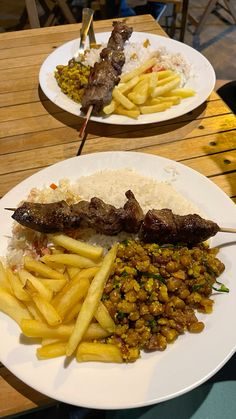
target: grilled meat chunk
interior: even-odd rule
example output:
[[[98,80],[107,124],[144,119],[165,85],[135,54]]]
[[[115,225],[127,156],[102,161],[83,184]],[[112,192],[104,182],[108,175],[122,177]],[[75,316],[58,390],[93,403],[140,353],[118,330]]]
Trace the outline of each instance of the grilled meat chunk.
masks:
[[[113,22],[113,29],[106,48],[103,49],[100,54],[101,61],[96,63],[91,71],[87,85],[85,88],[81,103],[82,104],[81,111],[86,114],[90,106],[93,106],[92,114],[96,115],[100,114],[104,106],[111,102],[113,89],[119,82],[119,76],[122,72],[122,68],[125,62],[124,48],[124,44],[130,37],[133,30],[123,23],[124,22]]]
[[[115,85],[119,83],[119,78],[117,72],[109,61],[102,61],[95,64],[90,74],[89,79],[89,88],[85,88],[84,93],[82,99],[82,112],[86,113],[88,109],[91,104],[93,107],[93,114],[98,115],[102,110],[105,105],[111,102],[112,98],[112,91]],[[84,108],[84,103],[86,103],[86,108]]]
[[[196,214],[184,215],[185,216],[176,215],[169,209],[157,210],[153,209],[148,211],[145,216],[139,232],[139,237],[146,242],[155,242],[159,244],[182,242],[192,244],[199,243],[206,240],[210,237],[215,235],[220,229],[217,224],[209,220],[205,220]]]
[[[108,42],[107,47],[112,49],[113,50],[123,50],[124,46],[124,43],[129,39],[132,34],[133,30],[132,28],[127,26],[126,24],[121,21],[114,21],[113,24],[113,30],[110,37]]]
[[[128,190],[125,194],[128,200],[127,201],[124,206],[123,217],[123,230],[130,233],[137,233],[139,230],[144,217],[143,211],[140,205],[136,199],[132,191]]]
[[[104,203],[101,199],[94,197],[89,201],[81,201],[73,206],[80,214],[82,221],[83,219],[82,225],[90,227],[94,229],[98,232],[102,233],[106,235],[115,235],[119,233],[122,229],[122,209],[118,209],[111,205]]]
[[[43,204],[39,203],[25,202],[19,207],[15,211],[12,216],[12,218],[22,225],[26,227],[30,228],[34,230],[46,233],[52,233],[71,229],[75,229],[79,227],[81,223],[81,218],[79,214],[73,211],[72,207],[68,205],[65,201],[54,202],[56,203]]]

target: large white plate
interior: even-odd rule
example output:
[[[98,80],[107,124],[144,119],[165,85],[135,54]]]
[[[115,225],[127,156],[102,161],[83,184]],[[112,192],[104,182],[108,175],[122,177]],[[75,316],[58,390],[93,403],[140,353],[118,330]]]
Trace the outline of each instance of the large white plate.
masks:
[[[236,257],[235,235],[218,233],[212,240],[212,244],[221,246],[220,257],[227,267],[221,279],[230,289],[230,294],[215,294],[214,314],[202,316],[206,326],[200,335],[188,334],[179,337],[177,341],[163,352],[155,352],[142,355],[141,359],[132,364],[122,365],[95,363],[85,363],[79,364],[74,361],[65,366],[63,358],[41,361],[36,360],[35,351],[37,346],[24,339],[20,339],[19,328],[12,320],[0,312],[0,332],[1,330],[0,360],[10,371],[31,387],[55,399],[76,405],[94,408],[117,409],[143,406],[166,400],[187,392],[202,383],[219,370],[235,351],[236,345],[236,329],[235,325],[236,311]],[[105,168],[132,168],[141,173],[162,180],[170,180],[173,170],[178,173],[173,185],[176,189],[199,206],[206,215],[222,226],[235,226],[236,212],[234,204],[217,186],[200,174],[180,164],[167,159],[141,153],[125,152],[106,152],[93,154],[72,158],[40,171],[11,190],[0,202],[1,231],[0,236],[0,255],[6,254],[7,238],[11,233],[12,221],[9,212],[4,211],[4,207],[13,207],[26,197],[32,187],[39,187],[55,182],[64,177],[76,180],[82,175],[90,174]]]
[[[166,111],[147,115],[142,115],[136,120],[124,116],[116,115],[112,115],[108,117],[96,117],[92,116],[91,120],[104,123],[128,125],[154,123],[171,119],[182,115],[193,110],[203,103],[214,89],[215,81],[215,75],[214,70],[210,63],[202,54],[190,47],[184,44],[169,38],[147,33],[133,32],[130,42],[141,42],[148,38],[152,46],[156,48],[165,47],[170,52],[174,54],[181,53],[188,63],[192,65],[192,73],[186,85],[196,91],[196,96],[184,100],[178,105],[173,107]],[[41,67],[39,75],[40,86],[45,94],[50,100],[63,109],[75,115],[81,115],[80,110],[80,105],[76,103],[62,93],[54,77],[54,72],[58,64],[66,65],[78,48],[78,39],[66,43],[58,48],[48,56]],[[108,41],[111,32],[106,33],[98,33],[96,36],[98,43],[103,43]]]

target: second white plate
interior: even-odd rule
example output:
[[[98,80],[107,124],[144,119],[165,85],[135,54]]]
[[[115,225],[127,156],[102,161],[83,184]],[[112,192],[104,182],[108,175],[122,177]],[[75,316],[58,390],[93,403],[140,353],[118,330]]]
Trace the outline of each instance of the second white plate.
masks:
[[[165,111],[152,114],[140,115],[137,120],[120,115],[111,115],[107,117],[98,117],[92,116],[91,120],[108,124],[129,125],[135,125],[153,123],[164,121],[178,117],[191,111],[201,105],[208,97],[214,88],[215,82],[215,73],[213,67],[203,55],[189,46],[169,38],[147,33],[138,32],[134,32],[130,38],[130,42],[142,42],[149,38],[151,46],[156,48],[165,47],[167,51],[174,54],[181,53],[187,62],[192,65],[192,70],[186,86],[195,90],[197,95],[184,100],[178,105],[172,107]],[[66,43],[58,48],[48,56],[42,65],[40,70],[39,77],[40,86],[45,94],[50,100],[61,108],[77,116],[82,116],[80,110],[80,105],[72,100],[63,93],[61,91],[55,79],[54,74],[57,65],[61,64],[66,65],[73,56],[79,45],[79,40],[77,39]],[[108,41],[111,32],[101,33],[96,34],[97,42],[104,43]]]

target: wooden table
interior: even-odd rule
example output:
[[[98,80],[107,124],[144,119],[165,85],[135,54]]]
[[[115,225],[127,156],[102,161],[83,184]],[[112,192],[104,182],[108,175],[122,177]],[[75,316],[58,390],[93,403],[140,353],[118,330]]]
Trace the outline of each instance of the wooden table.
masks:
[[[79,36],[80,24],[61,26],[0,34],[0,64],[1,68],[0,93],[0,196],[2,196],[19,182],[45,167],[76,155],[109,150],[129,150],[155,154],[178,161],[202,173],[224,190],[226,194],[236,201],[236,118],[222,100],[213,91],[207,102],[194,111],[174,120],[143,126],[111,126],[90,122],[87,129],[88,135],[82,143],[77,135],[82,123],[82,119],[66,113],[49,101],[40,90],[38,83],[39,67],[47,56],[57,47],[66,42]],[[50,405],[55,402],[27,387],[1,365],[0,370],[0,417],[15,414],[39,407]],[[165,36],[164,32],[150,15],[127,18],[127,22],[137,31],[144,31]],[[96,32],[111,31],[111,21],[94,22]]]

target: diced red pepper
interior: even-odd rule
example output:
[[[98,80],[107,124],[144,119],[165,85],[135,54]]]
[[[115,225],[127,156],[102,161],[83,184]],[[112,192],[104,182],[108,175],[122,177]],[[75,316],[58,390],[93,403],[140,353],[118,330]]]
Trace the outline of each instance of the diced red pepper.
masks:
[[[50,188],[54,190],[57,189],[57,185],[55,183],[51,183],[50,186]]]

